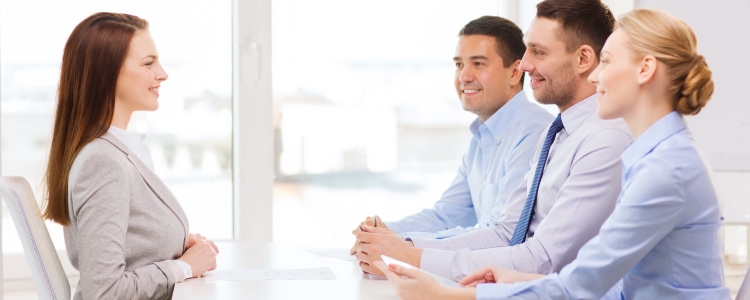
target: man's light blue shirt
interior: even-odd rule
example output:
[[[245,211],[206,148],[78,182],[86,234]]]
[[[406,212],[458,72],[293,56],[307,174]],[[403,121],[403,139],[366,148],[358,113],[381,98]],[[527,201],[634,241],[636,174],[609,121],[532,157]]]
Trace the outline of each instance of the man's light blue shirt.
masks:
[[[477,299],[598,299],[622,278],[624,299],[730,299],[730,292],[724,285],[720,229],[721,221],[718,201],[710,174],[682,117],[677,112],[672,112],[655,123],[630,145],[622,155],[623,171],[622,189],[616,206],[610,217],[603,224],[599,234],[581,248],[576,259],[557,274],[552,274],[538,280],[514,284],[482,284],[477,287]],[[578,215],[570,217],[583,218],[587,216]]]
[[[386,222],[388,228],[407,237],[413,236],[435,238],[444,238],[465,232],[477,227],[488,227],[498,218],[511,191],[523,182],[524,175],[530,168],[530,164],[538,138],[554,117],[538,105],[529,101],[522,90],[514,96],[485,122],[477,119],[469,126],[473,136],[468,150],[464,155],[456,177],[433,207],[394,222]]]

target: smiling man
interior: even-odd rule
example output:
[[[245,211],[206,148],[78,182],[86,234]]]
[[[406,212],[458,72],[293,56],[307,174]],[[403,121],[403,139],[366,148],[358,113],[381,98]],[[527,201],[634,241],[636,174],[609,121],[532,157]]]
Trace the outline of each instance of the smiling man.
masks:
[[[542,108],[528,100],[522,90],[524,74],[518,68],[525,49],[522,31],[512,21],[496,16],[484,16],[468,23],[460,32],[454,60],[455,67],[455,87],[463,109],[476,115],[477,119],[469,126],[473,136],[454,180],[434,206],[397,221],[384,223],[377,217],[368,217],[362,224],[389,230],[404,237],[420,237],[434,239],[446,238],[478,228],[490,227],[501,213],[510,192],[522,183],[524,174],[529,170],[536,141],[552,119],[551,115]],[[352,249],[352,255],[356,252],[359,242],[357,241]],[[352,233],[356,234],[360,231],[358,226]]]
[[[586,79],[598,64],[601,48],[613,29],[615,20],[610,10],[598,0],[544,0],[537,5],[537,14],[524,38],[527,48],[518,68],[528,73],[535,98],[541,103],[555,105],[561,110],[556,120],[538,141],[533,161],[534,168],[526,175],[526,182],[513,191],[501,215],[492,226],[443,240],[418,239],[399,240],[381,229],[364,226],[365,232],[358,233],[359,249],[357,256],[362,265],[370,265],[384,254],[406,262],[428,271],[457,281],[481,267],[492,265],[527,273],[547,274],[558,272],[574,259],[581,246],[596,235],[603,222],[613,210],[621,185],[621,167],[620,156],[626,146],[633,141],[622,119],[604,121],[597,117],[596,87]],[[380,275],[379,270],[362,268]]]

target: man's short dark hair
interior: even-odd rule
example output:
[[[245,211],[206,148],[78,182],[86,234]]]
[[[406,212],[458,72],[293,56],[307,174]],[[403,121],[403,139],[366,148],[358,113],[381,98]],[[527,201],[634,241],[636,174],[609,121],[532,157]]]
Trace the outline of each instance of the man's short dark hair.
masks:
[[[566,43],[566,50],[569,52],[574,50],[583,45],[590,45],[598,56],[606,40],[613,31],[615,26],[615,19],[613,14],[607,6],[599,0],[545,0],[537,4],[537,18],[545,18],[557,21],[561,26],[560,39]]]
[[[498,55],[503,59],[505,68],[517,61],[521,59],[526,51],[526,47],[523,41],[523,32],[515,23],[507,19],[497,16],[483,16],[470,22],[463,27],[459,33],[459,36],[476,35],[482,35],[494,37],[496,41],[496,50]]]
[[[517,60],[521,60],[526,50],[526,47],[523,40],[523,32],[515,23],[507,19],[497,16],[483,16],[470,22],[463,27],[459,33],[459,36],[478,35],[490,36],[495,38],[497,54],[501,57],[506,68],[510,66]],[[522,87],[526,75],[522,72],[520,82]]]

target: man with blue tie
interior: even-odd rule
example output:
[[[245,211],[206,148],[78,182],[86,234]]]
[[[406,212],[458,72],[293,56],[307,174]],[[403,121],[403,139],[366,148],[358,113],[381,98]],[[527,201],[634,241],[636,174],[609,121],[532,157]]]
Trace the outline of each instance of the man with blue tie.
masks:
[[[363,225],[386,228],[405,237],[416,237],[440,239],[491,226],[501,213],[509,194],[523,182],[523,176],[530,168],[528,163],[532,157],[537,138],[546,128],[553,116],[543,108],[528,100],[523,90],[523,73],[518,66],[525,50],[522,30],[510,20],[495,16],[483,16],[469,22],[461,29],[454,62],[456,68],[454,84],[463,109],[478,116],[469,127],[473,136],[453,181],[440,198],[433,206],[399,220],[383,222],[376,216],[367,218]],[[356,242],[350,253],[356,253]],[[357,225],[352,234],[360,232]]]
[[[599,228],[612,211],[620,191],[621,177],[620,154],[633,141],[623,120],[604,121],[597,117],[596,88],[586,80],[599,63],[599,53],[614,26],[614,17],[608,7],[598,0],[544,0],[537,5],[537,14],[524,38],[527,48],[519,68],[528,74],[536,100],[544,104],[555,104],[561,112],[539,139],[530,171],[526,175],[526,183],[512,192],[502,214],[493,226],[442,240],[412,238],[404,240],[383,230],[366,226],[358,236],[359,243],[357,257],[365,273],[383,274],[371,263],[377,260],[384,254],[406,262],[428,271],[457,281],[483,266],[493,265],[517,271],[544,274],[557,272],[574,259],[581,246],[598,233]]]

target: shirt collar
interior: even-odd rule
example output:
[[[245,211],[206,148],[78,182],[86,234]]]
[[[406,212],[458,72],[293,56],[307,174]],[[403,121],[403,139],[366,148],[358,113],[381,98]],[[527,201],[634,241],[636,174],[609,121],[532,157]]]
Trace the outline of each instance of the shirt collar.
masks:
[[[687,128],[684,119],[675,110],[660,119],[649,127],[645,132],[626,148],[622,155],[623,166],[628,169],[640,159],[649,153],[663,141],[667,139],[671,136]]]
[[[145,135],[141,134],[127,131],[120,128],[114,126],[110,126],[108,132],[112,134],[122,142],[129,148],[132,150],[137,149],[137,147],[130,147],[133,146],[138,145],[141,139],[145,139]]]
[[[479,136],[480,128],[483,124],[495,140],[499,140],[508,130],[511,125],[514,121],[514,116],[519,115],[518,111],[522,109],[528,100],[523,90],[518,91],[512,98],[493,114],[487,121],[483,122],[478,118],[475,119],[470,126],[470,130],[475,137]]]
[[[593,115],[596,117],[597,105],[597,94],[593,94],[587,98],[575,104],[561,113],[561,117],[565,132],[569,135],[573,133],[576,129],[580,128],[587,119]]]
[[[127,147],[129,151],[137,157],[149,167],[153,170],[153,163],[152,161],[146,145],[146,135],[141,133],[130,132],[114,126],[109,126],[108,132],[110,133]]]

